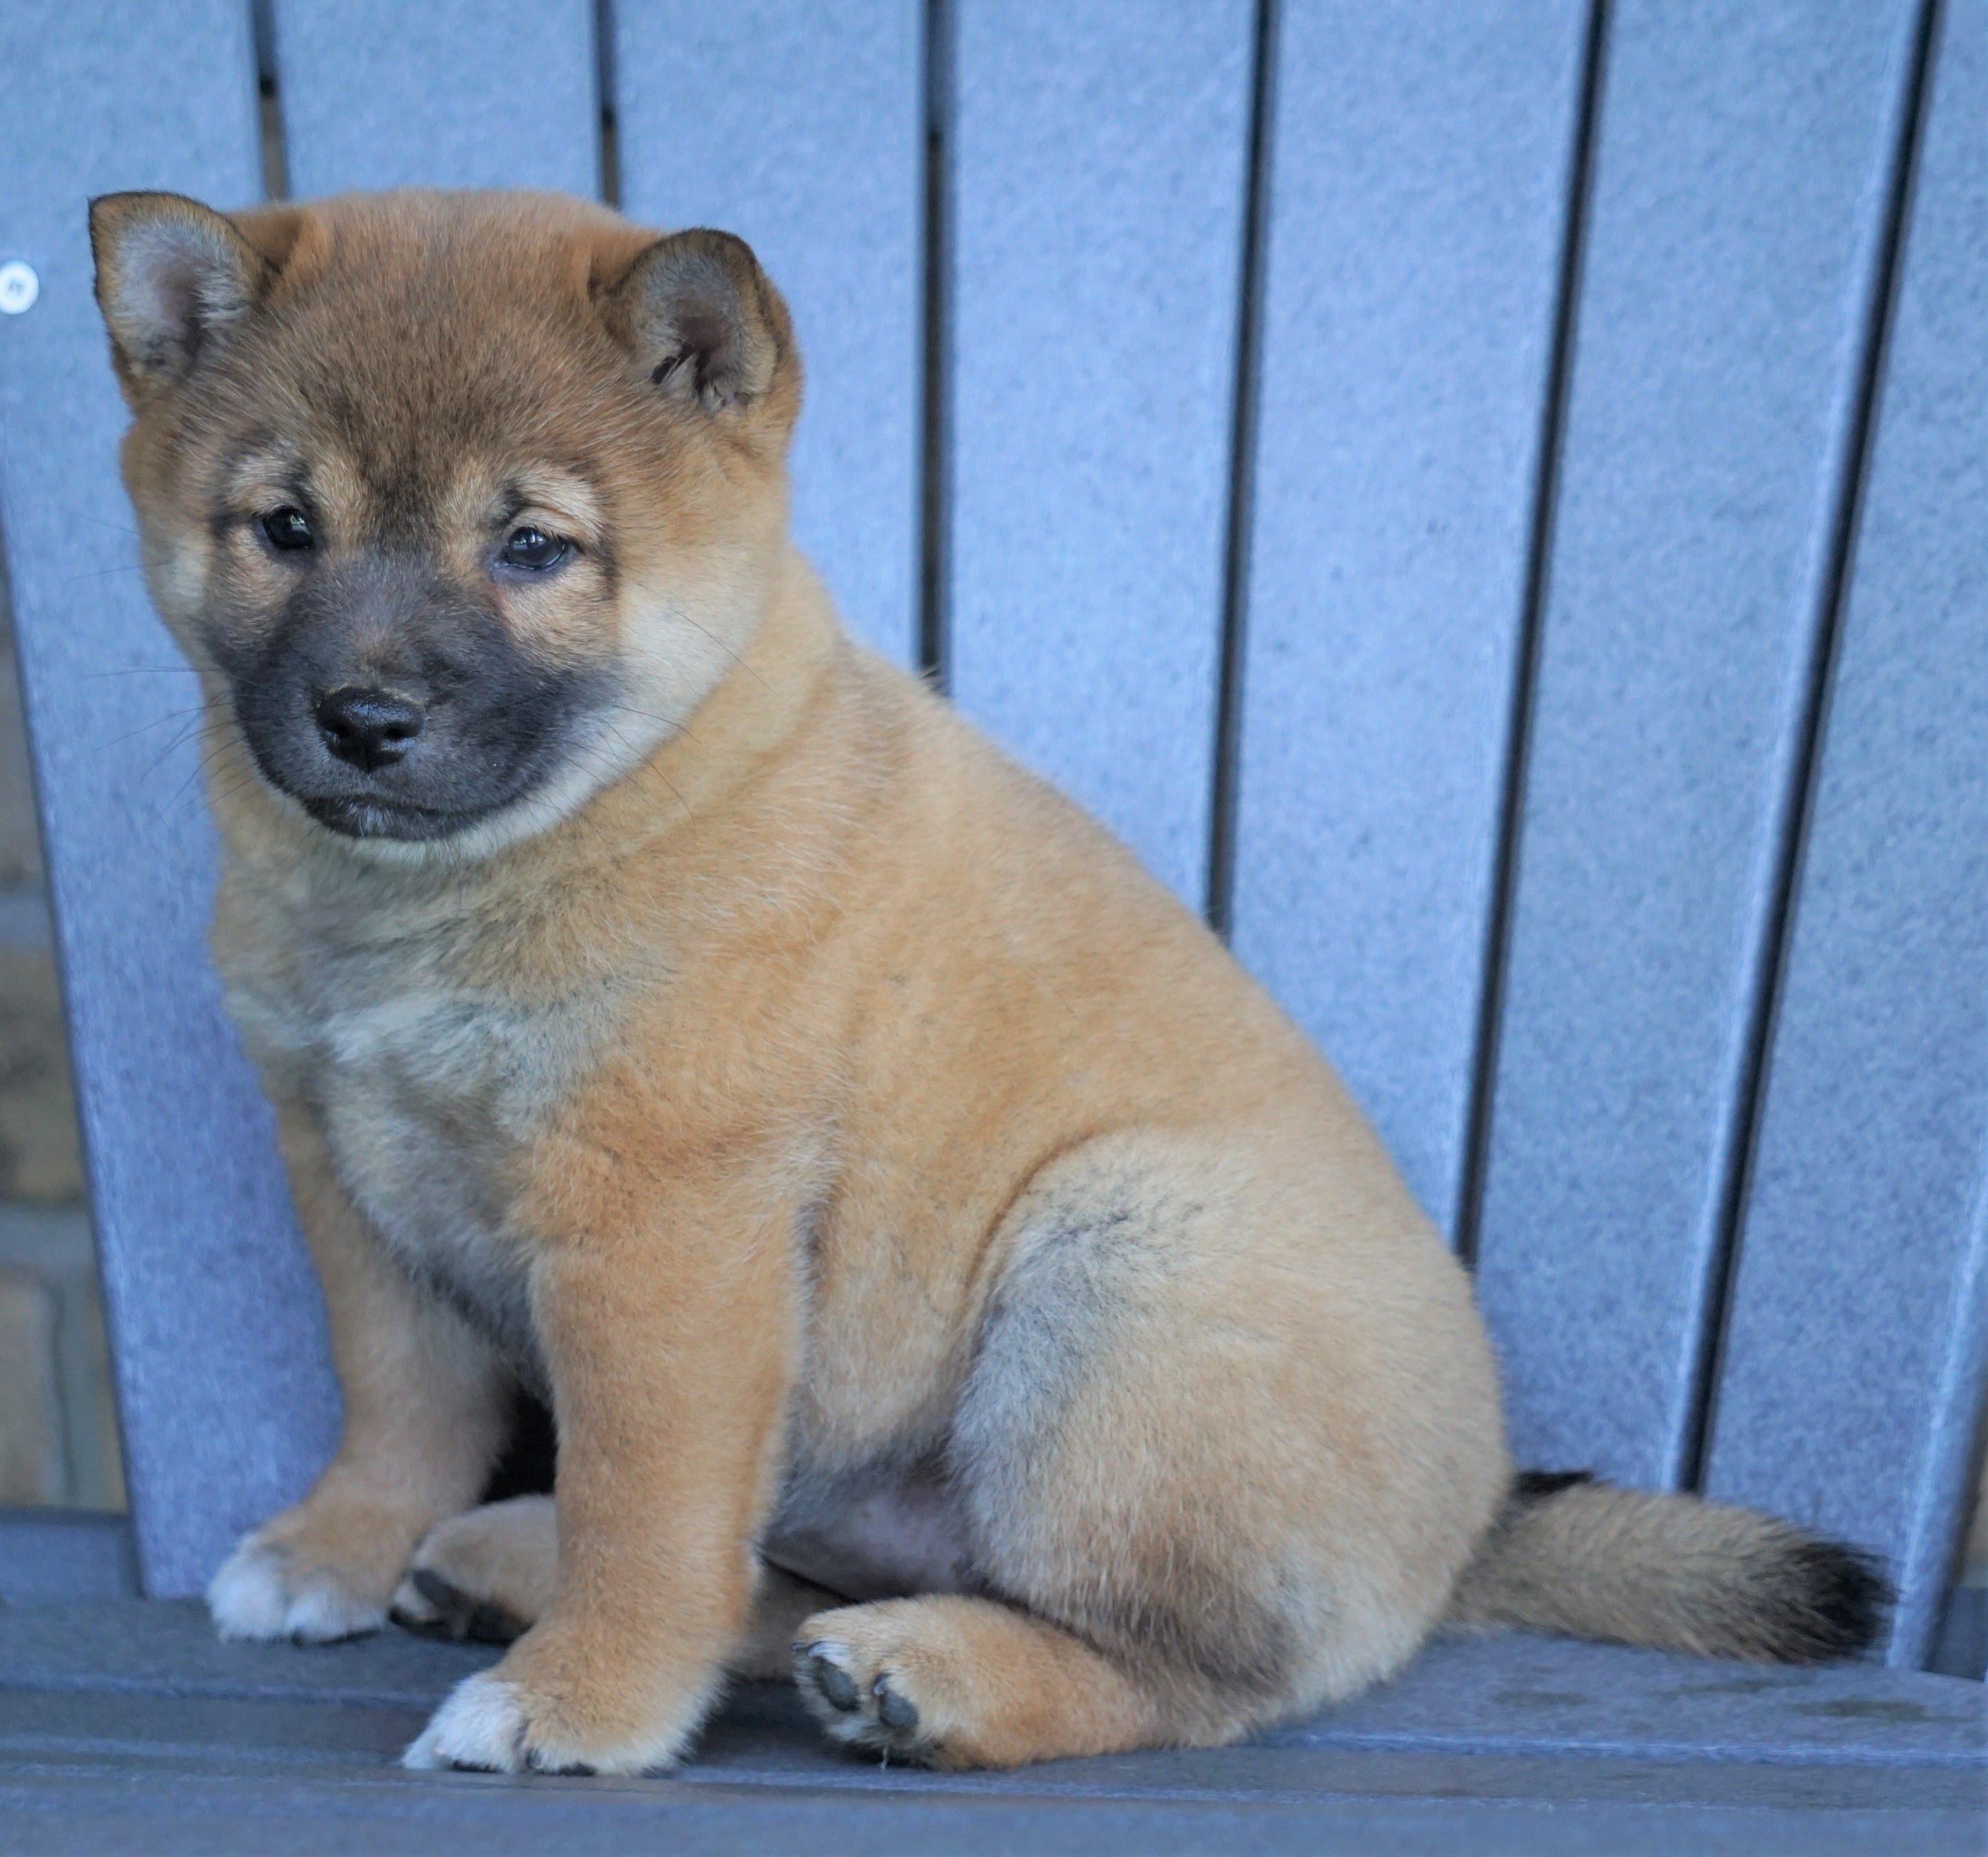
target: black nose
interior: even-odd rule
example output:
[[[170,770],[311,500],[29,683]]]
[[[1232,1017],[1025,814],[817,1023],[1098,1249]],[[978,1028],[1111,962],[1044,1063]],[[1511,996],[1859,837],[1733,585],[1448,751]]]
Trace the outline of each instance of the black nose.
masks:
[[[424,726],[425,715],[422,706],[408,698],[384,690],[347,687],[326,692],[318,700],[313,713],[329,751],[340,759],[368,771],[401,761]]]

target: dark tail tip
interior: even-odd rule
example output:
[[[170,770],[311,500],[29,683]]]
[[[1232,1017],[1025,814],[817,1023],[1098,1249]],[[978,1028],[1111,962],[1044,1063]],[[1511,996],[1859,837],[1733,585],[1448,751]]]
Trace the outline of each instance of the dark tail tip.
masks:
[[[1758,1622],[1766,1653],[1777,1661],[1800,1664],[1823,1663],[1856,1657],[1875,1643],[1895,1596],[1876,1558],[1861,1550],[1827,1539],[1799,1538],[1787,1547],[1782,1577],[1777,1582]]]
[[[1594,1482],[1593,1472],[1584,1470],[1567,1471],[1521,1471],[1514,1475],[1510,1498],[1520,1505],[1527,1505],[1540,1502],[1568,1488]]]
[[[1807,1665],[1854,1659],[1878,1642],[1895,1595],[1878,1560],[1858,1548],[1815,1536],[1767,1515],[1688,1495],[1616,1491],[1587,1471],[1527,1471],[1514,1477],[1505,1518],[1493,1545],[1516,1561],[1530,1555],[1552,1570],[1550,1578],[1533,1565],[1530,1594],[1477,1602],[1508,1622],[1540,1624],[1592,1636],[1771,1663]]]

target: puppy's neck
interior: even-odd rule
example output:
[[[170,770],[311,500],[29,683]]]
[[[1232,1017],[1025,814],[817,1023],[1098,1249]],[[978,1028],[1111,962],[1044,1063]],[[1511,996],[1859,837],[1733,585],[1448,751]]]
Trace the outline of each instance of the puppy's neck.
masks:
[[[802,738],[811,710],[838,658],[851,649],[838,623],[828,596],[806,559],[789,545],[774,569],[762,618],[710,696],[637,769],[597,792],[573,816],[532,842],[549,854],[591,859],[664,843],[723,809],[727,801]]]

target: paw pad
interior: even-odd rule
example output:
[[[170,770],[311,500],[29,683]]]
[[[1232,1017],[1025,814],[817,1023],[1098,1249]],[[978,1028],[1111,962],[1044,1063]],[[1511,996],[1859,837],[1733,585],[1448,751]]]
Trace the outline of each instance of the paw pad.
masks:
[[[847,1714],[857,1710],[860,1701],[857,1685],[849,1674],[817,1651],[807,1652],[809,1675],[827,1700],[838,1710]]]
[[[918,1726],[919,1714],[915,1704],[892,1686],[888,1676],[879,1676],[872,1686],[878,1714],[884,1723],[892,1730],[904,1736],[915,1734]]]
[[[857,1661],[850,1649],[841,1643],[823,1640],[796,1643],[796,1678],[804,1700],[813,1705],[833,1738],[843,1743],[913,1759],[928,1758],[935,1751],[920,1736],[921,1716],[918,1706],[886,1670],[865,1684],[850,1666]]]

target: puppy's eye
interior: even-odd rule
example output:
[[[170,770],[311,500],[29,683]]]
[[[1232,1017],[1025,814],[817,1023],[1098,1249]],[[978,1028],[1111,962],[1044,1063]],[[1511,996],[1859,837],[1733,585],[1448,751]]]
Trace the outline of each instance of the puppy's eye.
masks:
[[[314,536],[309,520],[303,511],[293,506],[284,506],[260,518],[260,528],[271,545],[280,552],[295,552],[309,549],[314,546]]]
[[[499,558],[506,566],[541,572],[556,566],[568,552],[568,545],[563,539],[549,535],[534,526],[525,525],[513,530],[505,541]]]

